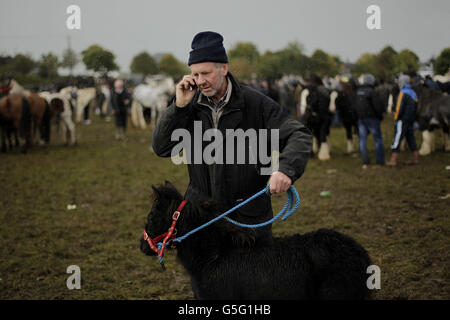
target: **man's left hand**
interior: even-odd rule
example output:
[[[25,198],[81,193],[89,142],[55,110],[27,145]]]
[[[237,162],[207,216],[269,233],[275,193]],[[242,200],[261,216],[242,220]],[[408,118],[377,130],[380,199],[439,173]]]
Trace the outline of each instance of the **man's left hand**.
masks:
[[[273,194],[284,192],[288,190],[292,183],[291,179],[285,174],[279,171],[274,171],[276,172],[273,172],[269,180],[270,189],[270,193]]]

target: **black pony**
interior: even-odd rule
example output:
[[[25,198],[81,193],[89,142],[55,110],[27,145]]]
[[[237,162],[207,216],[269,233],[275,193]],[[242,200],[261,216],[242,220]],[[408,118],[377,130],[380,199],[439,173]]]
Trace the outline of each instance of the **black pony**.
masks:
[[[191,283],[195,298],[200,299],[366,299],[368,295],[366,270],[370,263],[370,259],[365,249],[353,239],[332,230],[323,229],[303,235],[296,235],[273,239],[272,245],[255,245],[253,230],[238,228],[222,218],[215,223],[193,234],[177,245],[178,259],[191,276]],[[168,231],[172,221],[172,215],[184,198],[167,180],[165,185],[154,189],[153,197],[154,201],[145,229],[149,237],[153,238]],[[217,216],[223,212],[219,205],[212,200],[201,204],[187,203],[181,213],[176,227],[178,236],[182,235]],[[156,255],[142,237],[140,247],[146,255]]]

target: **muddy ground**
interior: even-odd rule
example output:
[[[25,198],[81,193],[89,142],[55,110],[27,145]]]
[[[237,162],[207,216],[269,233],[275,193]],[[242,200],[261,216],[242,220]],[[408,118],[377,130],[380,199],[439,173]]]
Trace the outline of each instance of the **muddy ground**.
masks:
[[[167,271],[163,273],[156,258],[144,256],[139,249],[139,241],[150,205],[151,185],[170,180],[183,192],[188,184],[187,167],[174,165],[169,159],[158,158],[149,148],[151,141],[151,131],[129,128],[127,142],[115,141],[113,124],[95,117],[91,125],[77,125],[78,145],[74,147],[64,147],[54,128],[52,142],[48,147],[36,147],[24,156],[17,150],[0,156],[0,299],[193,299],[188,277],[175,258],[175,252],[167,252],[165,259]],[[375,299],[450,299],[449,264],[450,198],[442,199],[450,193],[450,157],[441,150],[442,134],[437,135],[438,152],[426,157],[421,157],[419,165],[394,168],[376,168],[362,169],[359,154],[351,156],[345,154],[345,137],[343,128],[333,128],[331,132],[332,160],[325,163],[311,158],[304,176],[294,184],[302,197],[301,208],[285,222],[276,222],[273,227],[275,235],[304,233],[325,227],[334,229],[354,237],[368,250],[373,261],[381,269],[381,289],[373,291]],[[81,268],[81,290],[69,290],[65,282],[70,275],[66,271],[72,264]],[[383,123],[383,133],[388,157],[393,131],[392,122],[388,118]],[[280,211],[286,196],[273,196],[273,205],[276,212]],[[320,191],[330,191],[332,197],[320,197]],[[408,157],[408,152],[402,152],[402,161]],[[374,157],[372,140],[368,146]],[[75,209],[68,210],[68,205],[76,205]],[[416,133],[417,141],[421,141],[420,133]]]

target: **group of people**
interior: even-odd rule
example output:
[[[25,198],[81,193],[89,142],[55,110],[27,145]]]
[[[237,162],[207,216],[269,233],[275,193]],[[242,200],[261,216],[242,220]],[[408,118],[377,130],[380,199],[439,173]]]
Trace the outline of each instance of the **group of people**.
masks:
[[[401,142],[405,138],[412,154],[412,158],[407,164],[417,164],[419,156],[414,134],[414,125],[418,104],[418,98],[416,94],[412,89],[410,83],[410,77],[407,75],[401,75],[398,80],[398,84],[400,91],[395,104],[394,125],[394,137],[391,146],[392,155],[389,161],[385,163],[385,156],[384,145],[380,125],[380,123],[383,117],[384,107],[374,89],[375,79],[370,73],[364,76],[363,85],[358,88],[355,95],[354,106],[358,116],[358,124],[360,143],[360,150],[364,169],[367,168],[370,161],[367,149],[367,144],[368,134],[371,133],[375,143],[376,165],[396,166],[398,163]]]
[[[419,157],[417,146],[414,135],[414,123],[418,105],[418,98],[411,86],[411,78],[407,75],[401,75],[398,80],[400,92],[394,104],[394,138],[391,145],[391,158],[386,163],[385,156],[385,149],[381,129],[381,123],[385,110],[385,106],[375,89],[376,80],[372,74],[365,74],[360,85],[353,84],[355,90],[353,96],[348,100],[355,115],[358,120],[358,127],[359,143],[363,169],[367,169],[370,163],[370,159],[367,147],[369,134],[373,137],[375,145],[375,166],[397,166],[399,157],[401,142],[406,139],[413,158],[406,164],[417,164]],[[273,87],[267,80],[256,84],[249,84],[254,88],[278,102],[285,111],[304,122],[304,117],[295,114],[295,105],[300,105],[300,95],[301,89],[297,91],[295,83],[276,83]],[[333,120],[328,107],[330,99],[329,93],[333,88],[329,80],[316,77],[314,82],[322,91],[318,90],[325,98],[323,113],[329,114],[329,123],[324,125],[322,142],[326,141],[326,137],[329,133],[328,129]],[[428,77],[425,83],[429,88],[433,84],[438,85]],[[291,86],[292,94],[288,96],[289,86]],[[298,89],[303,87],[298,83]],[[291,96],[290,100],[285,97]]]

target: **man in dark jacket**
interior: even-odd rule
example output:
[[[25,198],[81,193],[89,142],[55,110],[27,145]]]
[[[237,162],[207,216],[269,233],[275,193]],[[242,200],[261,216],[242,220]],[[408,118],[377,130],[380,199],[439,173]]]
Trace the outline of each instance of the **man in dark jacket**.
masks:
[[[358,124],[360,143],[360,149],[363,165],[363,169],[366,169],[370,161],[367,149],[367,140],[369,132],[372,134],[375,144],[376,162],[379,165],[384,165],[385,159],[384,145],[380,125],[380,121],[382,120],[383,112],[382,104],[379,97],[373,88],[375,83],[375,78],[370,74],[363,75],[363,85],[356,90],[355,100],[355,107],[358,117]]]
[[[153,135],[153,150],[161,157],[175,156],[173,150],[179,142],[173,140],[173,135],[176,130],[189,133],[189,145],[194,147],[194,151],[183,150],[187,157],[190,180],[185,196],[188,201],[197,202],[212,198],[217,200],[228,208],[236,205],[265,187],[269,180],[271,194],[285,192],[304,172],[311,149],[311,136],[309,130],[299,122],[287,116],[276,102],[256,90],[240,85],[228,70],[228,59],[222,43],[224,38],[219,34],[212,32],[201,32],[194,37],[188,63],[192,73],[183,77],[176,87],[176,98],[168,108],[155,128]],[[273,215],[269,196],[264,194],[234,212],[230,217],[244,223],[259,223],[270,219]],[[251,141],[241,136],[254,132],[261,148],[261,141],[265,141],[266,150],[269,145],[278,142],[280,151],[278,169],[271,174],[270,179],[262,173],[265,165]],[[220,147],[226,147],[226,152],[219,149],[215,151],[215,161],[205,161],[205,155],[211,146],[205,141],[206,132],[216,132],[214,142]],[[265,244],[272,242],[271,226],[256,229],[256,241]],[[273,141],[273,132],[278,133],[277,141]],[[235,160],[241,156],[245,156],[245,162]],[[221,143],[219,137],[224,137]],[[235,146],[235,137],[238,142]]]
[[[116,136],[115,136],[117,140],[121,140],[125,139],[125,133],[127,125],[128,106],[130,105],[131,96],[124,87],[123,80],[118,79],[114,83],[114,89],[112,93],[111,100],[113,113],[115,117],[116,132]]]

